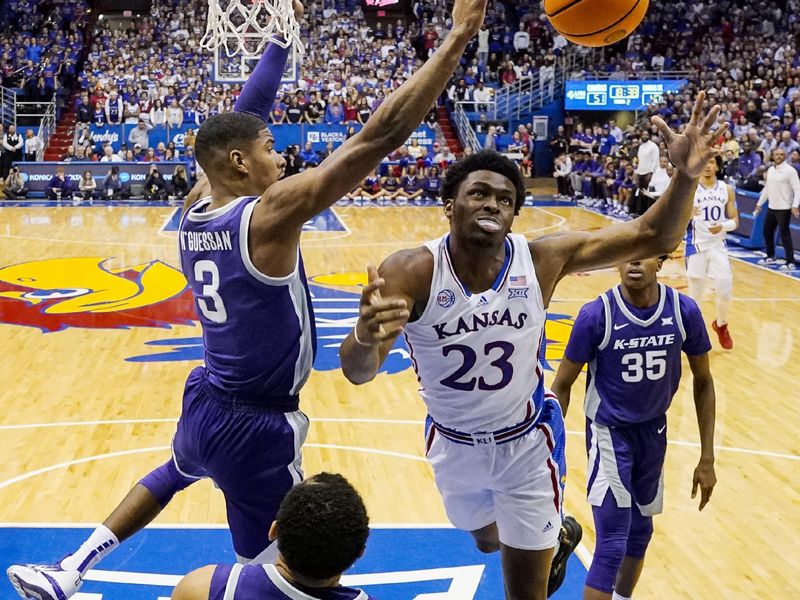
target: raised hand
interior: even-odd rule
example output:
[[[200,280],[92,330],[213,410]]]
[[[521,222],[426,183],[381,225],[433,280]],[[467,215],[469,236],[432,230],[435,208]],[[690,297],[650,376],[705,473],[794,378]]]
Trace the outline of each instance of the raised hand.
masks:
[[[378,276],[377,269],[372,265],[367,265],[368,285],[363,288],[360,301],[359,316],[355,329],[356,342],[363,346],[374,346],[397,337],[402,331],[404,325],[410,315],[404,300],[384,300],[381,295],[381,288],[385,285],[385,281]]]
[[[708,160],[721,154],[723,148],[715,143],[724,135],[728,128],[728,123],[724,124],[715,131],[711,132],[711,127],[715,123],[721,108],[716,104],[707,114],[703,115],[703,107],[706,95],[704,91],[700,91],[695,102],[690,121],[682,134],[678,133],[671,129],[661,117],[657,116],[652,117],[652,122],[658,129],[666,143],[670,160],[679,171],[692,178],[696,178],[700,176]]]
[[[488,0],[455,0],[452,12],[453,24],[453,30],[461,26],[472,35],[476,35],[484,21]]]

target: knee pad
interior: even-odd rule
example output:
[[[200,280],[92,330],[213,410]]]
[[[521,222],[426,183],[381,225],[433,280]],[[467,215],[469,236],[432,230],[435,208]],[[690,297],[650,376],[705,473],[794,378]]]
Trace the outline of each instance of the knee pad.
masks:
[[[162,507],[166,506],[177,492],[181,491],[196,481],[196,479],[191,479],[182,475],[177,469],[173,461],[169,460],[168,462],[154,470],[142,479],[139,483],[150,491]]]
[[[718,297],[725,300],[732,300],[732,279],[715,279],[714,283]]]
[[[633,508],[630,528],[627,542],[626,555],[636,559],[643,559],[650,541],[654,532],[653,521],[652,517],[646,517],[642,516],[637,508]]]

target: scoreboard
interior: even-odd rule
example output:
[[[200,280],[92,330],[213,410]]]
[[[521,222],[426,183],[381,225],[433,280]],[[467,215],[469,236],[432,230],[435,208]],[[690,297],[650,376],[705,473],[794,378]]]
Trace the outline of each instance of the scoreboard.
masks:
[[[612,111],[629,110],[633,111],[641,110],[650,104],[659,102],[664,94],[680,92],[687,83],[687,80],[571,80],[566,82],[565,99],[565,109],[570,110],[605,110]]]

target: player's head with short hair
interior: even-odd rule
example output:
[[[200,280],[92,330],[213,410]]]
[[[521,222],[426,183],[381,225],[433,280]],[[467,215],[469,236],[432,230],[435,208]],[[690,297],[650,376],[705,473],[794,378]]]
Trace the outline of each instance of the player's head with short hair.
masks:
[[[277,538],[278,549],[284,562],[293,574],[311,582],[322,582],[338,576],[352,565],[364,552],[369,532],[368,516],[363,500],[353,486],[341,474],[319,473],[292,488],[281,503],[271,534]]]
[[[242,195],[260,195],[281,176],[286,161],[274,151],[274,139],[265,124],[260,118],[246,113],[233,112],[215,115],[208,118],[199,129],[195,142],[195,152],[198,163],[207,174],[212,185],[227,185]]]
[[[481,172],[492,172],[504,177],[513,190],[514,202],[514,215],[518,214],[524,202],[526,193],[524,181],[517,165],[511,160],[497,152],[490,150],[484,150],[468,156],[453,164],[447,171],[442,191],[442,197],[445,203],[449,200],[456,200],[462,189],[464,183],[481,177]]]

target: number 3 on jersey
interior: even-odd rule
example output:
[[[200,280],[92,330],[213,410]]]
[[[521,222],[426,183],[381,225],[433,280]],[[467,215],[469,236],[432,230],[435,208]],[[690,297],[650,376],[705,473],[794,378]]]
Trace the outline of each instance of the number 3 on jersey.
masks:
[[[210,321],[214,323],[221,324],[227,322],[227,312],[223,301],[218,293],[220,281],[219,271],[217,265],[213,262],[209,260],[200,260],[194,264],[194,276],[197,283],[203,284],[201,294],[197,296],[197,301],[199,308],[203,315]]]
[[[489,343],[484,346],[484,355],[489,358],[494,350],[499,349],[501,353],[498,357],[491,361],[490,365],[500,371],[498,382],[489,382],[482,376],[477,378],[473,377],[465,381],[459,381],[472,370],[477,361],[477,353],[469,346],[459,344],[447,345],[442,348],[444,358],[454,352],[461,354],[462,364],[454,373],[440,381],[441,384],[454,389],[464,391],[472,391],[476,388],[485,391],[493,391],[501,389],[509,384],[513,376],[513,365],[508,361],[514,351],[514,344],[502,341]]]

